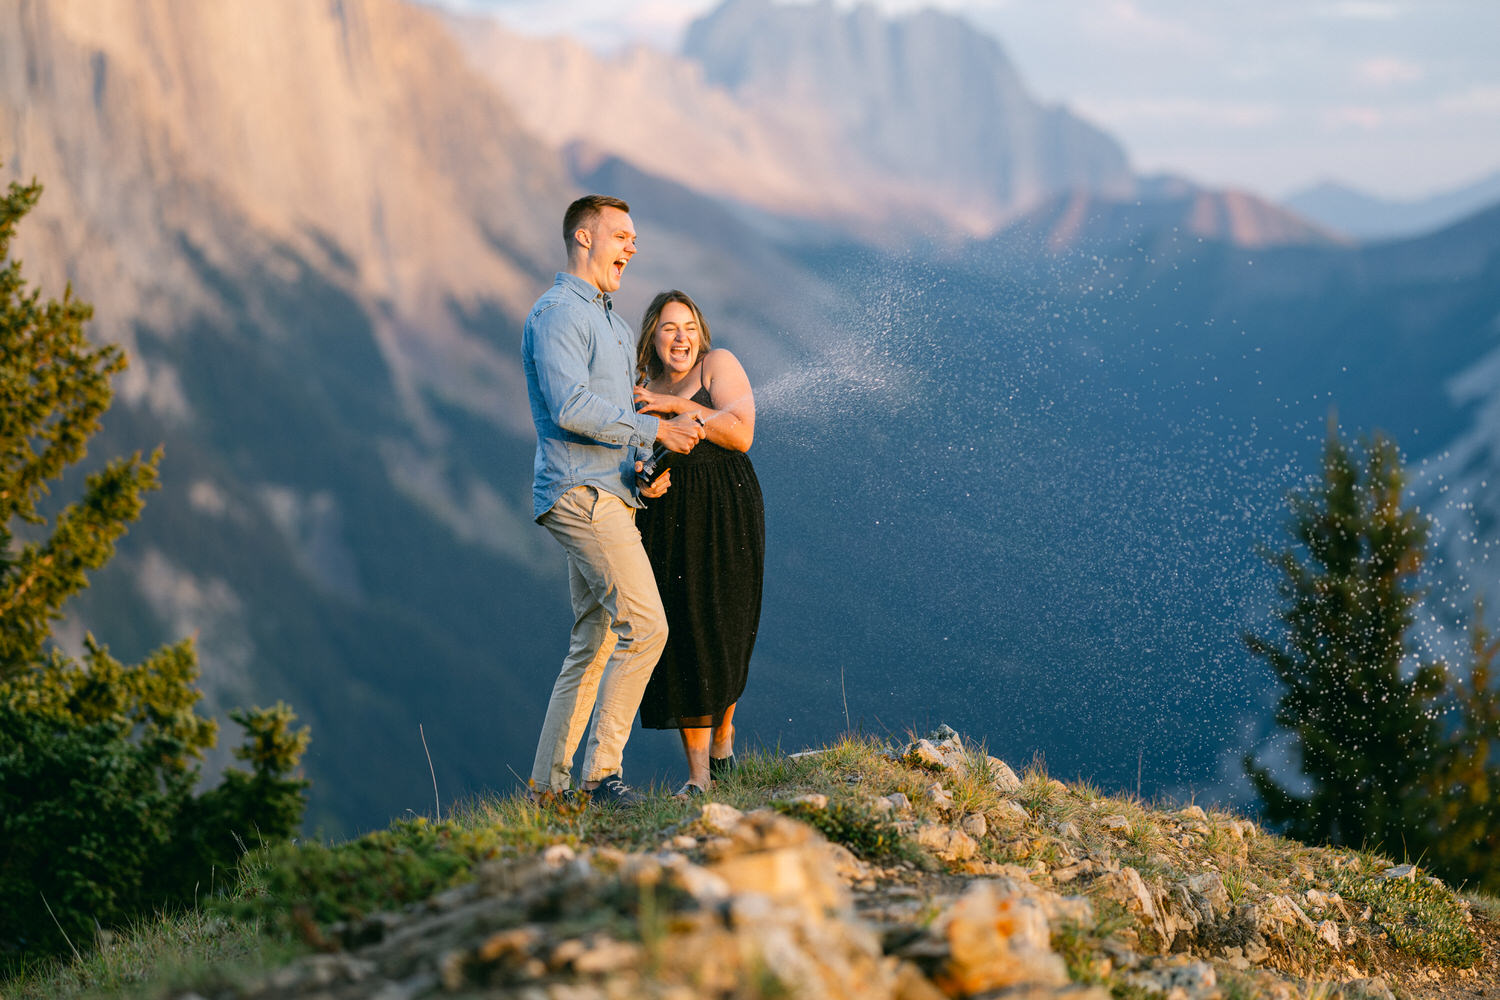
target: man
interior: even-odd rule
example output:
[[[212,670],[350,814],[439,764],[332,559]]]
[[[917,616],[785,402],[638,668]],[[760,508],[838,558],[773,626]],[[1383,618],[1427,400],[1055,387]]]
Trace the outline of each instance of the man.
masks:
[[[580,784],[597,804],[629,804],[636,796],[622,780],[622,753],[643,691],[665,643],[667,623],[650,564],[633,521],[641,496],[658,497],[670,484],[669,472],[641,492],[636,486],[637,449],[659,441],[673,451],[687,453],[702,437],[702,425],[686,415],[668,421],[635,412],[632,399],[635,338],[630,326],[614,314],[611,297],[637,247],[628,204],[615,198],[591,194],[570,204],[563,221],[568,266],[532,308],[523,332],[523,364],[538,441],[535,461],[534,516],[561,543],[567,556],[574,623],[567,653],[547,707],[531,776],[536,793],[569,788],[572,760],[591,712],[595,713]]]

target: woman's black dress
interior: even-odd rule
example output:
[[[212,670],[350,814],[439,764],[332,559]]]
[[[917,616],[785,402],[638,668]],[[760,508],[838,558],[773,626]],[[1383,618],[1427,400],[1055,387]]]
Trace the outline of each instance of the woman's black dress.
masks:
[[[666,611],[669,633],[666,647],[646,689],[639,710],[644,728],[669,729],[716,727],[744,690],[760,615],[764,558],[764,507],[760,488],[748,455],[703,440],[687,455],[670,453],[667,462],[672,482],[663,497],[648,500],[637,521]],[[701,387],[691,400],[711,407],[707,389]]]

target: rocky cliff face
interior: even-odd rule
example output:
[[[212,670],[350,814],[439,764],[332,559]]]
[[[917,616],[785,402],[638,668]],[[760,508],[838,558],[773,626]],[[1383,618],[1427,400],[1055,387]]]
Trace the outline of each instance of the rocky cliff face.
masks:
[[[0,131],[6,177],[37,177],[47,189],[16,245],[30,279],[55,296],[65,280],[97,309],[92,336],[125,343],[133,360],[94,456],[166,444],[165,489],[60,634],[74,642],[88,626],[128,658],[184,633],[198,635],[210,707],[288,699],[320,735],[308,767],[318,786],[311,822],[336,827],[361,815],[386,781],[343,748],[388,748],[388,733],[413,733],[418,714],[449,719],[460,742],[508,741],[485,711],[465,722],[442,705],[493,705],[511,667],[472,653],[507,628],[505,605],[541,574],[525,491],[531,429],[513,340],[522,313],[549,277],[560,248],[557,215],[574,193],[561,157],[527,134],[492,89],[471,72],[434,13],[392,0],[193,3],[189,0],[11,3],[0,10]],[[437,675],[426,711],[410,695],[418,677]],[[494,605],[480,610],[462,596],[480,579]],[[524,633],[507,646],[529,661]]]
[[[904,188],[906,207],[942,208],[946,217],[980,230],[1055,193],[1077,189],[1122,196],[1134,188],[1125,153],[1112,137],[1060,107],[1043,105],[1029,94],[997,42],[955,17],[931,10],[889,21],[869,5],[844,13],[829,4],[784,7],[759,0],[731,0],[688,28],[683,53],[704,68],[704,75],[765,115],[780,120],[810,139],[818,135],[841,151],[844,169],[851,177],[873,167]]]
[[[452,309],[486,299],[513,313],[524,310],[557,243],[553,206],[565,203],[570,190],[559,157],[528,137],[510,111],[475,79],[434,16],[421,8],[385,0],[200,4],[170,0],[61,2],[8,4],[0,31],[7,71],[0,81],[0,130],[16,139],[6,172],[43,179],[48,193],[19,248],[48,285],[64,274],[96,306],[105,335],[126,337],[132,324],[165,329],[222,306],[222,296],[195,272],[190,259],[224,272],[279,250],[306,260],[370,309],[375,335],[396,389],[418,419],[424,388],[522,426],[525,409],[499,400],[515,395],[514,364],[500,364],[461,326]],[[153,378],[148,361],[136,377]]]
[[[1085,215],[1098,217],[1087,227],[1099,234],[1172,228],[1248,247],[1333,243],[1336,238],[1283,209],[1245,194],[1204,190],[1186,182],[1135,178],[1117,141],[1061,106],[1046,106],[1029,93],[998,42],[959,18],[932,10],[892,19],[865,5],[846,12],[830,4],[783,5],[756,0],[729,0],[691,25],[678,56],[640,47],[603,56],[571,40],[524,38],[483,17],[452,15],[448,23],[477,69],[498,86],[534,134],[586,164],[612,158],[711,198],[737,203],[754,224],[818,219],[879,243],[899,243],[920,236],[989,235],[1003,228],[1053,229],[1040,245],[1055,252],[1077,245]]]
[[[732,1],[690,26],[681,57],[641,49],[603,58],[570,41],[523,39],[479,18],[456,18],[451,22],[477,66],[501,86],[534,131],[555,143],[610,154],[688,187],[782,214],[841,220],[871,233],[897,222],[907,229],[989,232],[996,222],[1057,192],[1076,189],[1121,196],[1134,188],[1125,153],[1109,136],[1061,108],[1043,106],[1030,96],[997,43],[957,18],[931,11],[892,21],[867,6],[846,14],[829,5],[787,6]]]
[[[552,544],[530,521],[531,426],[517,354],[522,316],[562,262],[560,212],[586,182],[650,196],[636,216],[645,247],[617,304],[632,319],[657,288],[681,284],[711,306],[733,344],[770,365],[788,350],[779,331],[804,328],[831,300],[827,289],[764,239],[723,236],[737,221],[711,202],[596,157],[585,165],[528,131],[493,86],[470,68],[436,11],[395,0],[193,2],[189,0],[61,0],[0,8],[0,179],[37,177],[47,189],[15,245],[30,280],[55,297],[66,282],[97,310],[92,336],[123,343],[132,357],[95,457],[166,444],[165,488],[58,632],[70,644],[90,628],[126,659],[189,633],[198,636],[209,708],[287,699],[319,735],[307,763],[314,782],[312,825],[382,822],[406,800],[387,770],[401,745],[418,748],[410,788],[429,782],[415,734],[423,719],[452,790],[511,781],[503,764],[527,759],[561,635],[535,629],[539,592],[561,580]]]

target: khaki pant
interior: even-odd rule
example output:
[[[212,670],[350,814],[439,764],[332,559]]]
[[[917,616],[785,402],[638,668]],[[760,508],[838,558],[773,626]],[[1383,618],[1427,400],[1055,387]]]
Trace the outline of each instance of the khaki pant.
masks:
[[[595,715],[581,774],[585,783],[620,772],[623,749],[643,692],[666,642],[667,622],[652,569],[635,524],[635,510],[611,493],[587,486],[571,488],[540,520],[566,550],[574,621],[568,652],[548,702],[531,776],[537,790],[569,788],[572,761],[591,712]]]

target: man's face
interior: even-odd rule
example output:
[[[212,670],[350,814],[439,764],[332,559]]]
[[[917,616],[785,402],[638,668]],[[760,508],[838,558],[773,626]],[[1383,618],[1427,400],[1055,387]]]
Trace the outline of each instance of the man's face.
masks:
[[[624,268],[636,251],[635,232],[630,215],[614,207],[604,207],[584,234],[586,255],[583,276],[603,292],[612,293],[619,289]]]

